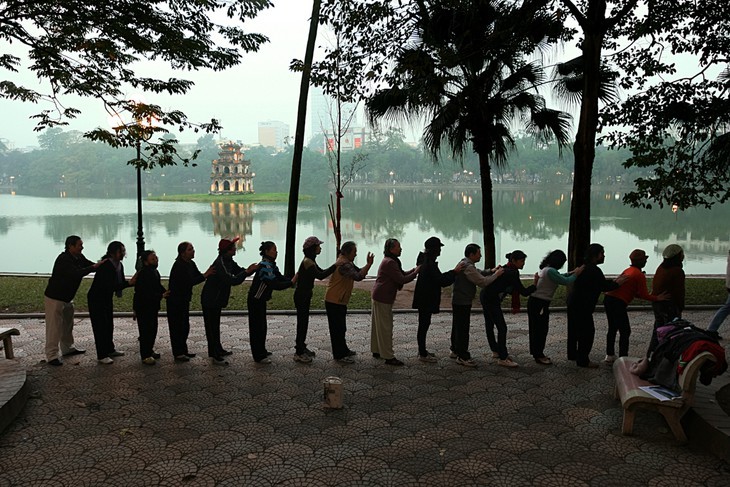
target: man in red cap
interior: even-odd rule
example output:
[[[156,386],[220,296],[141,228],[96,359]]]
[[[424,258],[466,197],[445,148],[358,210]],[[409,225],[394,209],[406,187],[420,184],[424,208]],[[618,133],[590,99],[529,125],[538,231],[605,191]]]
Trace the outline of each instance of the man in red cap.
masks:
[[[630,255],[631,266],[624,270],[621,275],[627,278],[619,288],[605,293],[604,304],[608,325],[605,362],[611,364],[616,360],[615,349],[615,342],[617,331],[620,335],[619,340],[619,356],[628,356],[629,340],[631,330],[627,311],[627,307],[632,301],[636,297],[650,301],[661,301],[669,299],[669,294],[665,292],[658,295],[650,294],[647,288],[645,273],[642,269],[646,266],[648,258],[644,250],[634,249]]]
[[[260,266],[256,263],[252,264],[246,269],[241,268],[237,263],[233,261],[233,257],[236,253],[236,242],[240,239],[238,237],[231,239],[221,239],[218,246],[219,255],[211,266],[215,269],[215,273],[208,277],[201,293],[201,304],[203,311],[204,323],[208,348],[208,354],[214,365],[229,365],[224,357],[233,353],[223,349],[220,340],[220,324],[221,312],[228,304],[232,286],[241,284],[246,278],[254,273]]]

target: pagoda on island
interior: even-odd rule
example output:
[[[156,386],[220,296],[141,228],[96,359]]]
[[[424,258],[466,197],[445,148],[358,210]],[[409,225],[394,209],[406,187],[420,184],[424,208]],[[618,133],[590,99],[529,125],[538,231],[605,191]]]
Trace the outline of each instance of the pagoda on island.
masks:
[[[241,145],[233,142],[227,142],[220,145],[219,158],[212,161],[211,180],[211,184],[209,194],[243,194],[254,193],[253,182],[253,178],[255,174],[250,172],[250,161],[244,159],[244,154],[241,150]]]

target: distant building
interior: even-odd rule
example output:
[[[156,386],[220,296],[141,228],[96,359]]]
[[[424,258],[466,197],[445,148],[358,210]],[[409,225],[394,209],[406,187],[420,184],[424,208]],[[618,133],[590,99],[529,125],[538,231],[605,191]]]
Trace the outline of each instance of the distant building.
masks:
[[[289,125],[279,121],[258,122],[258,141],[261,146],[268,147],[272,147],[282,151],[285,148],[287,140],[289,136]]]
[[[361,148],[365,145],[366,139],[366,129],[363,127],[349,127],[342,135],[340,142],[340,151],[345,152]],[[330,129],[324,134],[322,134],[324,144],[323,151],[327,152],[336,150],[336,137]]]
[[[254,174],[250,172],[250,161],[244,159],[244,155],[239,144],[232,142],[227,142],[220,145],[219,158],[212,161],[210,194],[237,194],[254,193],[253,180]]]
[[[312,91],[310,110],[310,123],[314,145],[309,147],[324,153],[336,150],[337,145],[336,135],[338,130],[337,123],[337,105],[334,99],[323,93],[322,89],[315,87]],[[366,144],[367,129],[359,124],[356,104],[347,102],[341,104],[341,124],[342,136],[340,142],[340,150],[345,152],[361,148]]]

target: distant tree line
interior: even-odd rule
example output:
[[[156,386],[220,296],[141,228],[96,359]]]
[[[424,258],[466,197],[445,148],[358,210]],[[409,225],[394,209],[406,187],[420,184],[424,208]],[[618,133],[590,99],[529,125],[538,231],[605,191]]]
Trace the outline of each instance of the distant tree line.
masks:
[[[14,189],[23,193],[48,194],[66,191],[68,195],[107,195],[120,196],[132,193],[135,186],[135,171],[127,162],[135,157],[134,148],[114,149],[106,144],[85,139],[81,132],[51,128],[39,134],[39,148],[31,151],[8,150],[0,151],[0,185],[8,187],[12,176]],[[422,147],[413,147],[406,143],[401,130],[391,129],[383,133],[376,133],[364,148],[343,154],[345,159],[352,158],[359,152],[365,159],[364,167],[356,174],[355,185],[391,184],[450,185],[478,184],[479,170],[476,154],[467,154],[462,164],[445,155],[436,165]],[[493,174],[494,184],[517,184],[521,185],[554,184],[566,185],[571,183],[572,158],[559,155],[555,145],[538,145],[531,138],[522,136],[516,139],[518,150],[512,153],[504,169]],[[194,166],[171,166],[146,172],[144,180],[145,192],[158,193],[204,193],[209,188],[211,161],[218,157],[218,144],[213,135],[208,134],[199,138],[196,144],[177,148],[183,154],[200,150]],[[257,192],[288,192],[292,154],[292,147],[280,152],[268,147],[253,147],[245,151],[245,158],[251,161],[251,169],[255,174],[254,186]],[[625,169],[622,164],[630,155],[625,151],[612,151],[599,146],[597,150],[596,167],[593,177],[594,184],[619,184],[623,187],[632,187],[634,179],[645,175],[640,168]],[[318,150],[305,149],[303,157],[302,186],[304,193],[319,193],[332,182],[326,156]]]

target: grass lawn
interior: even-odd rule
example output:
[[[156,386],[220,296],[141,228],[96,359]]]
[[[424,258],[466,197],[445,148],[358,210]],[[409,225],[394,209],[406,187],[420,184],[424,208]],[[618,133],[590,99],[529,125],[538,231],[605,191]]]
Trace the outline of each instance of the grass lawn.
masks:
[[[20,313],[43,312],[43,295],[47,282],[47,277],[22,277],[0,276],[0,313]],[[721,306],[727,298],[724,278],[688,278],[686,282],[686,305],[708,305]],[[271,310],[294,310],[293,289],[275,292],[267,308]],[[228,307],[229,311],[246,309],[246,298],[249,286],[248,281],[240,286],[234,287]],[[370,292],[359,289],[355,289],[348,307],[352,309],[370,309]],[[75,300],[75,306],[78,311],[88,310],[86,296],[92,280],[84,278]],[[129,289],[123,293],[123,297],[114,300],[116,311],[131,311],[133,290]],[[311,309],[324,309],[324,299],[325,286],[315,286]],[[566,290],[565,286],[560,286],[552,303],[553,308],[565,306]],[[200,310],[200,294],[203,284],[194,287],[191,310]],[[450,294],[450,288],[445,288],[444,293],[447,298]],[[637,300],[633,304],[648,304],[643,301]],[[526,308],[526,298],[522,298],[523,308]],[[529,285],[532,281],[524,280],[525,285]],[[163,285],[167,288],[167,281],[163,279]],[[477,300],[475,306],[480,307]],[[163,311],[165,305],[163,299]]]

